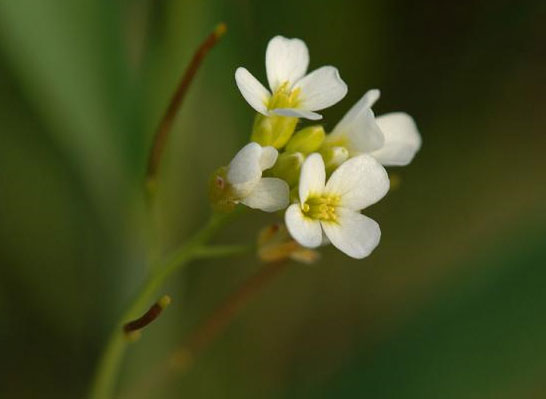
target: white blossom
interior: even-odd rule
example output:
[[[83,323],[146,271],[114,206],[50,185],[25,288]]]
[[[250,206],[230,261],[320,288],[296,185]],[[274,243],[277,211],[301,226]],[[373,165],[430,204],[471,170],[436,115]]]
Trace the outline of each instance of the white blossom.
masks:
[[[338,70],[332,66],[323,66],[306,75],[309,62],[309,53],[306,45],[301,39],[290,39],[280,36],[276,36],[269,41],[266,52],[266,67],[268,83],[271,91],[267,90],[248,70],[242,67],[237,69],[235,75],[237,86],[248,103],[258,112],[266,116],[272,113],[278,115],[304,118],[314,120],[322,119],[321,115],[314,112],[328,107],[340,101],[347,94],[347,86],[340,77]]]
[[[421,146],[421,138],[413,118],[408,114],[401,112],[389,113],[376,118],[371,108],[380,96],[380,91],[375,89],[367,92],[349,111],[336,126],[326,140],[326,144],[342,146],[348,149],[350,156],[365,153],[369,154],[375,158],[382,164],[386,166],[403,166],[409,164]]]
[[[245,146],[238,152],[230,163],[227,171],[226,178],[236,202],[241,203],[249,207],[262,210],[268,212],[272,212],[286,208],[289,202],[289,188],[286,182],[282,179],[269,177],[262,177],[262,171],[269,169],[275,164],[278,154],[276,149],[269,146],[263,147],[256,143],[252,142]]]
[[[337,248],[351,257],[360,259],[368,256],[379,243],[380,229],[375,221],[361,214],[361,210],[379,201],[389,190],[389,181],[385,169],[370,155],[361,155],[351,158],[336,169],[326,183],[325,164],[320,154],[314,153],[307,157],[302,167],[299,185],[299,202],[289,206],[285,214],[285,223],[292,237],[303,246],[310,248],[316,248],[324,242],[323,235]]]

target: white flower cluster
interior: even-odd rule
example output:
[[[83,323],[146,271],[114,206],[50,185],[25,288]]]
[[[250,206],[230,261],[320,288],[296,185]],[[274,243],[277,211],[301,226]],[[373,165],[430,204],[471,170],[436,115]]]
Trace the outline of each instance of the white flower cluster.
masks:
[[[379,97],[379,90],[370,90],[355,104],[328,135],[319,124],[296,131],[299,119],[319,120],[323,117],[316,112],[335,104],[347,94],[347,87],[334,66],[324,66],[307,74],[309,59],[308,48],[302,40],[277,36],[269,41],[266,53],[266,70],[270,90],[266,89],[246,68],[238,68],[235,75],[237,85],[246,101],[257,111],[250,142],[239,151],[228,166],[218,169],[213,178],[211,198],[216,207],[227,209],[239,203],[268,212],[284,210],[287,231],[298,244],[307,248],[314,248],[330,243],[349,256],[360,259],[368,256],[379,243],[380,229],[376,222],[359,212],[383,198],[389,189],[389,178],[383,166],[401,166],[409,163],[421,146],[421,138],[413,119],[405,113],[392,113],[376,117],[371,108]]]

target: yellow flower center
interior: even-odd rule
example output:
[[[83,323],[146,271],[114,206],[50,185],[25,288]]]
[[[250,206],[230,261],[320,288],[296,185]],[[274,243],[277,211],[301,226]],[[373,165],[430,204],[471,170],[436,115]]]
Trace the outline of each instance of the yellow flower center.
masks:
[[[323,221],[336,222],[338,217],[337,216],[336,209],[339,204],[341,198],[337,195],[328,194],[324,194],[319,196],[310,196],[302,206],[302,211],[306,217]]]
[[[270,110],[281,108],[298,108],[299,102],[299,97],[301,90],[299,89],[290,90],[290,83],[287,81],[280,85],[270,98],[266,107]]]
[[[284,147],[294,133],[298,121],[298,117],[290,117],[273,114],[267,116],[257,113],[255,120],[251,140],[258,143],[263,146],[272,146],[278,149]],[[300,89],[291,90],[289,82],[285,82],[277,88],[277,89],[265,104],[268,110],[272,110],[280,108],[298,108],[300,104]]]

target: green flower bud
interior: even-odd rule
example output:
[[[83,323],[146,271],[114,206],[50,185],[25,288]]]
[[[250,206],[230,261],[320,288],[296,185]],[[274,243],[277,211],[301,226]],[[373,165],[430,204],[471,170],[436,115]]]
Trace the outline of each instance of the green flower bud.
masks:
[[[287,117],[273,114],[269,116],[267,116],[257,113],[254,123],[251,140],[263,146],[272,146],[278,149],[283,148],[290,139],[294,132],[299,119],[295,117]]]
[[[281,178],[287,182],[290,187],[294,186],[298,183],[301,167],[305,158],[304,155],[298,152],[292,153],[285,152],[279,155],[275,165],[271,170],[271,175],[275,177]]]
[[[209,180],[209,198],[212,206],[215,210],[225,212],[233,211],[236,205],[235,198],[231,185],[227,181],[226,177],[228,168],[224,166],[216,170],[211,176]]]
[[[290,189],[290,202],[292,203],[299,202],[299,188],[300,187],[296,186]]]
[[[348,150],[344,147],[336,146],[328,147],[322,150],[321,152],[325,165],[327,173],[331,174],[335,169],[349,158],[349,154]]]
[[[324,128],[320,125],[314,125],[300,130],[294,134],[286,146],[286,151],[291,152],[300,152],[304,154],[308,154],[316,151],[320,148],[324,141],[325,137],[325,133]]]

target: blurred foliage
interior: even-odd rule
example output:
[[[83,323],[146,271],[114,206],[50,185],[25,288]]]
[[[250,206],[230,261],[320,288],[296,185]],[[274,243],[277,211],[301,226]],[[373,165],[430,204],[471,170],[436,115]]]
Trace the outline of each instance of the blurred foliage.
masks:
[[[209,173],[224,162],[247,140],[254,114],[238,93],[232,74],[242,64],[263,80],[265,43],[275,34],[304,38],[311,51],[311,69],[328,63],[338,66],[350,92],[342,102],[324,113],[328,130],[369,87],[383,90],[375,113],[403,110],[414,116],[423,135],[424,147],[410,167],[389,171],[401,179],[400,187],[367,213],[382,224],[382,243],[371,257],[358,263],[329,248],[317,266],[292,265],[246,309],[188,372],[154,387],[157,397],[219,397],[540,398],[545,396],[546,349],[545,338],[546,193],[545,76],[546,3],[539,1],[467,1],[448,3],[428,1],[248,1],[133,0],[0,1],[0,235],[0,341],[2,352],[0,398],[83,397],[107,331],[146,273],[146,248],[151,240],[166,254],[207,218],[206,183]],[[188,332],[258,267],[258,262],[251,256],[242,259],[196,263],[165,287],[174,303],[130,350],[120,388],[126,392],[149,373],[154,364],[167,356]],[[143,215],[142,177],[152,133],[193,50],[219,20],[228,23],[228,35],[207,58],[178,117],[161,170],[156,222],[160,235],[151,238],[149,222]],[[253,212],[219,237],[221,242],[252,242],[259,228],[277,217]]]

